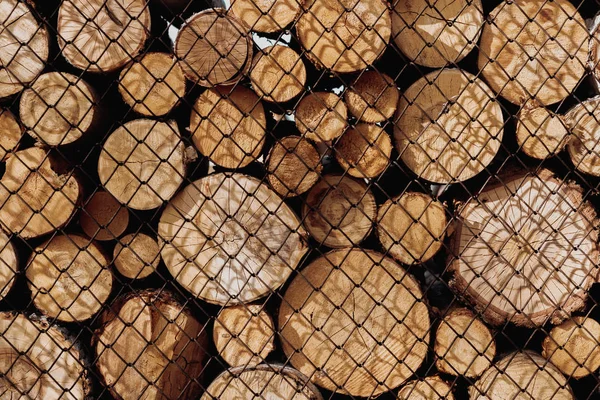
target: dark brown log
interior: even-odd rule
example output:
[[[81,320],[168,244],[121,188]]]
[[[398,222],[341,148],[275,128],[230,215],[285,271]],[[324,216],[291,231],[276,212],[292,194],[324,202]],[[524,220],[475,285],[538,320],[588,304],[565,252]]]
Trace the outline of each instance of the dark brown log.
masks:
[[[101,241],[115,240],[125,231],[129,223],[129,212],[126,207],[120,204],[110,193],[103,191],[97,191],[86,201],[83,207],[80,218],[80,224],[82,229],[86,235],[93,239]]]

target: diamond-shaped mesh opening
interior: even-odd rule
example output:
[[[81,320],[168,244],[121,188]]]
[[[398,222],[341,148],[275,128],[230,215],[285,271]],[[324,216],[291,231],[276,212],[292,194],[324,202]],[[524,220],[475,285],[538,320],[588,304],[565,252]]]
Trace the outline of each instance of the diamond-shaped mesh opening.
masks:
[[[0,399],[342,399],[346,398],[449,399],[598,399],[600,358],[598,212],[600,109],[598,3],[590,0],[394,0],[214,0],[0,0]]]

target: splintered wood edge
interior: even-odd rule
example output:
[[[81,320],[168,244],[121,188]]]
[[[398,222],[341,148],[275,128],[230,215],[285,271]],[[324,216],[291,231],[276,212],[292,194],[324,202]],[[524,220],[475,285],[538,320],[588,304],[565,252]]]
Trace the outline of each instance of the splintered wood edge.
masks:
[[[503,315],[493,310],[486,304],[479,301],[480,296],[471,290],[469,283],[465,281],[459,273],[460,267],[460,258],[458,257],[460,246],[461,233],[463,225],[460,218],[460,213],[469,200],[465,202],[455,202],[455,208],[459,216],[456,220],[456,228],[452,235],[449,246],[450,254],[447,270],[453,274],[449,285],[459,297],[466,298],[481,316],[491,325],[498,326],[510,320],[513,324],[530,328],[535,328],[549,320],[555,325],[565,320],[570,314],[583,308],[587,299],[586,288],[579,292],[570,294],[570,297],[560,309],[555,310],[549,314],[545,311],[528,315],[517,313],[511,316]],[[563,195],[569,198],[577,208],[578,212],[584,215],[591,226],[600,226],[600,221],[593,206],[587,201],[583,201],[583,189],[573,181],[563,181],[559,179],[549,169],[543,169],[534,173],[528,172],[521,172],[517,175],[507,176],[495,183],[485,187],[485,192],[492,190],[507,183],[530,176],[542,180],[556,182],[563,190]],[[589,256],[597,265],[600,260],[600,250],[597,245],[593,252]],[[600,279],[600,271],[597,267],[596,275],[589,279],[589,286]],[[593,242],[598,242],[598,231],[592,229],[589,235]]]

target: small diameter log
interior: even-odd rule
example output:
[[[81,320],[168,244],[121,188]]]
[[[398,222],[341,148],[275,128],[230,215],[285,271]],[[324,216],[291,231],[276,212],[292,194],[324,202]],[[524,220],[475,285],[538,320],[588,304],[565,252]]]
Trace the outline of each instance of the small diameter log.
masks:
[[[452,392],[452,387],[438,376],[432,376],[419,380],[414,380],[401,387],[398,393],[397,400],[436,400],[440,399],[449,400],[454,400],[455,398]]]
[[[194,144],[199,151],[217,165],[227,168],[242,168],[258,158],[265,142],[266,114],[258,96],[249,89],[238,85],[233,88],[229,87],[210,89],[203,92],[195,103],[190,122],[190,128]]]
[[[554,177],[550,171],[541,169],[533,175],[503,179],[501,184],[490,186],[465,204],[457,204],[457,225],[452,245],[453,249],[449,268],[454,274],[451,286],[475,306],[487,322],[498,326],[510,321],[517,325],[529,327],[541,326],[547,322],[558,324],[574,311],[583,307],[590,287],[596,280],[599,257],[597,246],[596,213],[592,205],[582,199],[583,190],[575,183],[565,182]]]
[[[231,10],[250,30],[258,32],[271,33],[278,32],[282,30],[295,20],[300,11],[300,3],[295,0],[263,0],[259,1],[247,0],[233,0],[231,3]]]
[[[94,241],[79,235],[70,234],[56,236],[36,248],[29,261],[26,271],[29,289],[31,290],[33,302],[38,309],[48,316],[65,322],[84,321],[90,318],[99,311],[111,293],[113,281],[113,276],[109,268],[110,260],[103,254],[102,250]]]
[[[408,192],[387,201],[378,209],[377,222],[377,234],[384,250],[397,260],[408,265],[424,263],[430,259],[439,251],[442,246],[448,222],[444,205],[424,193]]]
[[[80,217],[80,224],[82,229],[86,235],[93,239],[101,241],[105,241],[117,239],[126,229],[129,223],[129,212],[126,207],[120,204],[110,193],[103,191],[97,191],[87,200],[83,207]]]
[[[95,346],[97,357],[97,366],[103,380],[114,397],[125,400],[191,399],[199,397],[202,387],[197,383],[205,366],[208,339],[204,326],[195,319],[187,308],[180,304],[166,291],[143,291],[117,299],[113,307],[102,315],[102,327],[95,332]]]
[[[267,356],[274,348],[275,327],[271,316],[265,311],[261,305],[252,304],[223,308],[216,318],[213,333],[213,339],[219,355],[232,367],[241,366],[247,367],[262,363]]]
[[[392,117],[397,106],[400,93],[393,79],[387,75],[373,70],[374,71],[363,72],[355,82],[345,92],[344,99],[348,109],[353,116],[362,121],[371,123],[382,122]]]
[[[374,124],[359,123],[354,127],[346,131],[335,145],[335,157],[339,164],[347,171],[349,175],[359,178],[372,178],[376,177],[384,171],[389,164],[392,150],[392,144],[389,136],[382,127]]]
[[[377,212],[375,198],[364,182],[341,175],[334,174],[324,176],[309,192],[302,209],[302,213],[305,227],[316,241],[323,245],[334,248],[339,248],[358,245],[371,231]]]
[[[62,54],[70,64],[77,68],[92,72],[109,72],[120,68],[137,56],[143,48],[150,31],[150,13],[146,0],[68,0],[62,2],[58,14],[58,41]]]
[[[29,135],[36,139],[43,145],[52,146],[62,145],[74,142],[88,132],[97,121],[97,102],[95,93],[93,88],[79,77],[63,72],[52,72],[41,75],[31,87],[24,91],[21,97],[19,109],[21,120]]]
[[[3,399],[61,399],[82,400],[87,399],[90,392],[90,383],[82,360],[83,356],[76,343],[69,339],[56,327],[50,325],[47,321],[34,319],[21,314],[3,312],[0,315],[0,380]]]
[[[2,300],[10,291],[14,283],[19,267],[17,254],[15,248],[11,242],[9,237],[2,231],[0,231],[0,300]]]
[[[582,316],[575,316],[552,329],[542,344],[542,356],[546,358],[562,372],[565,376],[578,379],[589,375],[595,372],[600,366],[600,324],[591,318]]]
[[[397,263],[377,252],[358,249],[343,249],[330,252],[314,261],[298,273],[284,294],[279,313],[279,327],[283,349],[292,364],[319,386],[351,396],[371,397],[399,386],[412,376],[422,363],[427,353],[430,323],[428,309],[423,301],[423,294],[416,280]]]
[[[501,108],[494,94],[484,82],[467,72],[459,69],[445,69],[439,71],[435,71],[420,79],[408,88],[399,102],[394,130],[396,146],[403,162],[416,174],[422,178],[435,183],[448,183],[467,180],[484,170],[494,158],[500,147],[503,134],[503,117]]]
[[[524,108],[518,113],[517,117],[516,138],[521,150],[529,156],[538,159],[544,159],[555,155],[564,149],[567,142],[569,132],[562,116],[554,113],[543,107],[535,107],[530,107]]]
[[[173,196],[183,181],[186,171],[186,164],[185,147],[175,121],[160,122],[148,119],[138,119],[126,123],[115,130],[104,143],[98,162],[98,172],[101,183],[119,202],[131,208],[139,210],[147,210],[157,208]]]
[[[507,355],[486,371],[476,383],[469,388],[469,396],[470,400],[481,399],[538,399],[571,400],[575,399],[567,380],[557,368],[535,352],[529,351],[523,351]]]
[[[254,57],[250,73],[250,78],[253,90],[264,100],[272,102],[285,102],[294,98],[304,91],[306,82],[306,70],[303,62],[299,54],[287,46],[279,45],[275,45],[264,49]]]
[[[160,261],[160,251],[157,240],[141,232],[136,234],[129,234],[120,239],[116,245],[113,252],[114,265],[119,272],[124,276],[131,279],[142,279],[155,272]]]
[[[303,136],[316,142],[327,142],[339,137],[342,135],[347,126],[347,108],[342,99],[333,93],[325,92],[316,92],[307,95],[300,101],[295,111],[295,119],[296,127]]]
[[[395,43],[406,57],[418,64],[433,68],[443,67],[448,64],[456,64],[472,51],[479,38],[484,20],[483,9],[481,0],[436,0],[432,1],[424,0],[401,0],[395,3],[392,13],[392,33]]]
[[[118,90],[125,102],[136,112],[143,115],[152,117],[165,115],[171,111],[185,94],[185,78],[180,66],[172,55],[164,53],[147,53],[142,57],[135,61],[120,72]]]
[[[491,365],[496,354],[496,344],[491,331],[473,312],[464,308],[458,308],[451,311],[443,317],[437,329],[436,333],[434,349],[436,357],[436,366],[439,371],[452,375],[474,378],[479,376]]]
[[[2,133],[0,136],[0,161],[4,161],[17,147],[23,135],[23,130],[13,113],[8,109],[0,108],[0,132]]]
[[[480,42],[478,63],[484,77],[493,90],[514,104],[523,104],[531,99],[542,105],[548,105],[561,101],[571,93],[586,73],[589,35],[585,22],[573,4],[567,0],[516,0],[508,4],[499,4],[488,16],[488,22],[484,27]]]
[[[290,197],[297,196],[309,190],[318,181],[322,168],[320,156],[316,148],[307,140],[298,136],[287,136],[278,141],[270,151],[267,163],[268,180],[272,188],[282,197]]]
[[[307,235],[293,211],[267,185],[252,177],[241,174],[219,173],[205,177],[187,186],[172,199],[161,215],[157,235],[166,243],[161,244],[161,255],[172,276],[192,294],[210,303],[224,305],[251,302],[274,291],[281,286],[295,269],[308,249],[304,239]]]
[[[391,18],[387,3],[381,0],[307,0],[303,5],[303,12],[298,21],[296,28],[299,41],[306,50],[306,55],[317,67],[329,69],[339,73],[347,73],[361,70],[373,64],[383,53],[387,47],[391,33]]]
[[[44,68],[49,56],[49,35],[45,27],[34,16],[26,2],[18,0],[3,0],[0,4],[0,51],[0,99],[22,91],[30,83],[34,81]]]
[[[308,379],[305,375],[290,367],[273,364],[262,364],[257,366],[242,366],[230,369],[220,374],[209,386],[200,400],[227,399],[250,399],[257,398],[270,399],[317,400],[324,400],[318,390]]]
[[[35,238],[51,232],[65,225],[74,214],[80,193],[80,186],[72,174],[64,175],[58,175],[53,169],[47,153],[42,149],[34,147],[13,153],[6,162],[6,170],[0,181],[0,221],[4,229],[10,232],[15,233],[25,239]]]
[[[565,118],[570,129],[571,137],[567,147],[570,158],[575,168],[584,173],[600,177],[600,122],[598,119],[600,116],[600,97],[595,97],[578,104],[566,113]]]
[[[224,9],[209,9],[190,17],[180,29],[175,42],[175,53],[187,78],[203,86],[209,87],[234,83],[245,75],[252,61],[252,40],[250,34],[241,22],[231,14],[227,15]]]

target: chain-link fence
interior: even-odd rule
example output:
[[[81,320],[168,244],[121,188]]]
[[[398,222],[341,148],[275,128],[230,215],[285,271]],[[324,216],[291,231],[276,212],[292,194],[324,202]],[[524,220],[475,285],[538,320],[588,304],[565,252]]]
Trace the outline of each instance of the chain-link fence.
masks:
[[[589,0],[395,0],[244,0],[222,1],[155,0],[0,0],[0,370],[0,399],[334,399],[371,397],[407,399],[600,399],[600,338],[598,221],[600,161],[600,35],[597,31],[599,3]]]

